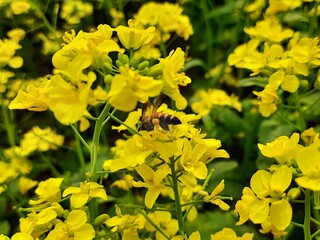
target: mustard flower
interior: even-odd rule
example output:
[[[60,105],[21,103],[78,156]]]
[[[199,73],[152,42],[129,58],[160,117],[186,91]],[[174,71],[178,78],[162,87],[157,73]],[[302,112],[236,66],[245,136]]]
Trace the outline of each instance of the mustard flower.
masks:
[[[20,221],[20,231],[23,233],[27,234],[31,234],[35,237],[38,237],[44,233],[49,231],[52,227],[53,225],[52,221],[57,218],[58,215],[56,211],[50,207],[42,210],[38,213],[33,210],[32,212],[28,214],[26,218],[21,218]]]
[[[65,42],[63,46],[59,51],[55,53],[52,59],[52,63],[57,69],[62,70],[68,69],[73,60],[79,55],[84,56],[81,58],[86,59],[85,63],[89,66],[92,65],[96,67],[102,67],[107,55],[111,52],[124,52],[115,41],[111,39],[113,30],[109,25],[104,24],[100,24],[96,31],[86,32],[81,31],[76,34],[73,29],[70,34],[67,32],[63,38]],[[82,79],[78,79],[79,82]]]
[[[230,106],[236,109],[236,110],[240,111],[242,110],[242,106],[237,97],[233,95],[229,96],[225,91],[218,89],[207,89],[209,90],[199,89],[192,98],[191,101],[191,107],[193,111],[194,112],[201,115],[202,116],[208,115],[214,106]]]
[[[202,156],[207,150],[207,145],[198,143],[194,146],[192,146],[189,140],[185,138],[184,140],[183,138],[183,145],[181,153],[181,156],[178,161],[182,166],[185,171],[188,172],[192,173],[195,177],[201,179],[205,179],[207,175],[208,171],[207,167],[203,161],[199,161]]]
[[[65,197],[71,194],[70,202],[72,207],[76,208],[80,208],[93,198],[100,198],[104,200],[107,200],[107,195],[105,190],[103,186],[95,182],[81,182],[79,187],[70,187],[64,190],[63,195],[61,196]]]
[[[22,139],[20,144],[22,149],[22,151],[24,151],[28,154],[36,150],[42,151],[55,150],[57,149],[57,147],[62,145],[64,140],[64,137],[55,133],[50,129],[52,128],[48,127],[44,129],[39,128],[38,126],[34,126],[33,128],[23,135],[23,139]]]
[[[222,180],[218,185],[218,186],[214,188],[210,195],[206,193],[203,199],[205,202],[209,202],[216,205],[220,207],[220,209],[224,210],[225,211],[229,210],[230,206],[224,202],[218,194],[223,191],[225,186],[224,184],[224,180]]]
[[[291,183],[292,177],[292,170],[284,164],[273,173],[263,170],[259,170],[251,177],[250,184],[251,188],[244,188],[241,200],[237,202],[235,211],[240,215],[240,218],[236,225],[242,224],[249,219],[256,224],[262,224],[268,221],[277,229],[281,231],[285,230],[291,222],[292,216],[292,208],[286,197],[285,191]]]
[[[176,32],[177,35],[183,37],[186,41],[193,33],[193,29],[189,19],[187,16],[182,14],[183,8],[177,4],[167,3],[169,2],[162,3],[158,3],[152,1],[142,5],[138,12],[134,17],[137,22],[145,26],[156,26],[163,35],[169,34],[172,32]]]
[[[47,94],[50,96],[45,100],[48,105],[49,109],[53,112],[57,120],[63,124],[68,125],[76,122],[80,120],[83,116],[87,114],[87,106],[91,100],[90,96],[92,93],[91,85],[93,81],[86,83],[79,83],[77,87],[66,81],[59,74],[55,74],[48,82],[46,88]]]
[[[155,31],[155,27],[149,27],[146,29],[138,29],[136,21],[131,19],[127,22],[129,27],[121,26],[116,27],[115,30],[117,33],[119,39],[123,46],[127,49],[132,49],[134,50],[139,48],[143,45],[148,43],[152,40],[153,36],[153,32]]]
[[[13,77],[15,73],[2,69],[0,71],[0,93],[4,93],[6,91],[7,85],[9,78]]]
[[[122,234],[122,239],[125,240],[140,240],[137,230],[143,229],[145,226],[146,220],[144,216],[140,214],[136,215],[122,214],[120,208],[116,207],[116,212],[117,216],[112,217],[106,220],[105,223],[108,227],[111,227],[111,232],[117,232]]]
[[[319,149],[320,145],[320,141],[318,136],[316,136],[313,143],[301,149],[298,153],[296,159],[298,166],[302,173],[302,176],[297,177],[295,180],[299,186],[304,187],[302,188],[309,189],[315,191],[320,191],[320,170],[319,172],[320,166],[319,161],[320,153]]]
[[[167,236],[163,236],[163,234],[154,227],[150,222],[146,222],[145,228],[149,231],[156,231],[155,235],[155,239],[158,240],[164,240],[169,238],[170,239],[179,231],[178,222],[176,219],[172,219],[171,213],[170,212],[160,211],[156,211],[153,213],[149,213],[148,216],[156,226],[162,230],[162,232]]]
[[[125,17],[123,12],[119,11],[115,8],[111,8],[109,11],[110,16],[111,14],[112,20],[112,24],[110,24],[114,27],[120,25],[121,22]]]
[[[192,233],[191,233],[189,237],[184,236],[180,235],[177,235],[170,239],[173,240],[201,240],[201,236],[199,231],[197,231]]]
[[[128,190],[132,188],[132,186],[133,176],[129,174],[124,175],[120,180],[118,180],[114,181],[111,185],[111,186],[115,186],[126,191],[130,191]]]
[[[257,48],[259,45],[259,40],[255,39],[251,39],[250,41],[235,48],[234,52],[229,55],[228,58],[228,62],[230,66],[234,66],[233,65],[238,68],[243,68],[247,67],[245,62],[244,60],[248,58],[250,58],[250,56],[259,54],[258,50],[257,52]]]
[[[0,163],[0,169],[6,169],[6,171],[3,171],[1,175],[0,176],[0,184],[2,184],[18,176],[19,173],[15,170],[17,169],[12,168],[10,163],[5,162],[1,160]]]
[[[19,90],[17,96],[11,101],[9,105],[9,109],[27,109],[31,111],[44,111],[48,109],[48,105],[46,101],[48,97],[47,87],[47,83],[45,79],[41,78],[31,82],[24,87]]]
[[[60,17],[65,20],[68,24],[72,25],[73,24],[77,24],[81,22],[81,19],[91,15],[93,11],[93,6],[92,4],[87,2],[83,2],[80,0],[70,0],[72,1],[67,1],[62,3]]]
[[[304,38],[299,38],[299,35],[291,40],[289,44],[290,49],[288,51],[288,56],[292,58],[295,61],[299,63],[304,63],[308,64],[312,67],[315,67],[320,65],[320,52],[319,39],[318,37],[314,38],[302,37]]]
[[[168,166],[163,168],[158,168],[155,172],[152,168],[145,164],[144,164],[137,166],[135,169],[138,173],[143,179],[143,183],[142,181],[135,182],[137,181],[133,181],[132,184],[135,187],[144,187],[148,189],[146,194],[145,197],[145,204],[148,208],[152,208],[161,191],[161,190],[165,188],[165,186],[163,183],[164,178],[170,173],[170,170]]]
[[[20,178],[19,176],[18,183],[18,187],[21,194],[26,194],[27,192],[38,184],[38,181],[33,180],[29,178],[22,176]]]
[[[126,66],[120,67],[120,74],[118,74],[113,77],[110,89],[108,96],[108,100],[112,106],[122,111],[126,111],[128,112],[133,110],[136,108],[138,101],[144,103],[148,101],[149,97],[154,97],[160,94],[163,85],[162,81],[156,80],[154,78],[140,75],[138,71],[135,71]]]
[[[222,230],[214,234],[212,234],[210,239],[213,240],[218,240],[222,239],[227,240],[253,240],[254,233],[245,233],[243,236],[239,237],[236,234],[231,228],[223,228]]]
[[[260,100],[259,105],[259,111],[263,117],[268,117],[277,110],[277,106],[280,101],[279,98],[278,94],[277,94],[275,86],[269,84],[267,84],[263,91],[259,92],[255,91],[253,92],[259,99]]]
[[[13,14],[18,15],[26,13],[28,13],[31,7],[31,5],[29,1],[19,0],[15,0],[11,1],[10,7],[13,13]]]
[[[34,240],[33,236],[30,235],[25,233],[15,233],[11,238],[11,240]]]
[[[314,129],[314,128],[310,127],[312,128],[310,128],[306,130],[301,133],[301,139],[306,143],[304,144],[309,145],[314,142],[315,137],[319,135],[318,134]]]
[[[69,213],[69,214],[67,218],[64,222],[61,221],[56,224],[54,229],[50,232],[46,238],[46,240],[65,240],[69,239],[78,240],[90,240],[94,238],[95,236],[95,231],[93,227],[88,223],[87,222],[87,215],[84,211],[80,210],[74,210]]]
[[[271,17],[257,22],[255,27],[248,27],[244,28],[244,31],[250,36],[256,38],[260,41],[267,41],[275,43],[279,43],[286,39],[293,37],[294,31],[290,29],[283,29],[278,19],[274,17]]]
[[[61,191],[60,186],[62,182],[65,179],[61,178],[50,178],[44,181],[41,181],[35,191],[39,198],[38,200],[31,200],[29,201],[31,205],[40,204],[46,202],[58,202],[61,198]]]
[[[174,103],[179,110],[183,109],[187,106],[187,102],[185,98],[181,94],[179,90],[179,85],[184,86],[188,85],[192,80],[184,74],[186,73],[177,73],[183,68],[185,61],[185,54],[180,47],[175,50],[172,50],[166,58],[159,58],[160,63],[154,66],[163,68],[163,74],[162,78],[163,84],[162,92],[176,102]]]
[[[152,152],[152,150],[147,148],[142,144],[142,140],[141,136],[137,135],[134,135],[133,137],[124,142],[120,141],[116,142],[122,145],[114,149],[116,154],[114,158],[112,160],[108,160],[104,162],[103,167],[105,170],[109,170],[113,172],[121,169],[132,168],[145,162],[145,160]]]
[[[13,68],[19,68],[23,65],[23,61],[22,57],[18,56],[15,56],[16,51],[21,48],[21,46],[16,40],[10,39],[0,39],[0,66],[1,68],[7,65],[8,65]]]
[[[296,157],[298,152],[302,147],[302,146],[298,144],[299,140],[299,134],[294,132],[290,138],[286,136],[281,136],[277,138],[273,141],[264,145],[259,143],[258,147],[263,155],[270,158],[274,158],[281,164],[289,164],[289,166]]]
[[[266,10],[266,15],[273,15],[279,12],[286,12],[290,10],[292,10],[301,6],[303,2],[302,0],[291,1],[285,0],[269,0],[269,5],[267,9]]]
[[[245,8],[244,8],[246,12],[250,13],[250,15],[252,19],[256,19],[260,16],[262,11],[264,8],[266,4],[266,1],[264,0],[256,0],[251,3],[245,6]]]

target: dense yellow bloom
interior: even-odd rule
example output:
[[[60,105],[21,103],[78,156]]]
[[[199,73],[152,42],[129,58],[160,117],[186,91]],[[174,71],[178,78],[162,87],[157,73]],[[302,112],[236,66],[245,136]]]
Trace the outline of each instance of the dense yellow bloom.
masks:
[[[214,234],[212,234],[210,239],[213,240],[222,240],[220,239],[229,240],[253,240],[254,233],[245,233],[243,236],[239,237],[236,234],[231,228],[223,228],[222,230]]]
[[[54,229],[50,232],[46,238],[46,240],[90,240],[94,238],[95,236],[95,231],[93,227],[88,223],[86,223],[87,221],[87,215],[84,211],[80,210],[74,210],[69,213],[69,214],[67,218],[64,222],[61,221],[56,224]]]
[[[22,176],[18,179],[18,187],[21,194],[26,194],[27,192],[38,184],[38,181],[33,180],[29,178]]]
[[[269,5],[267,9],[266,10],[266,15],[273,15],[279,12],[285,12],[291,10],[292,10],[301,6],[303,2],[302,0],[293,0],[295,1],[289,0],[269,0]]]
[[[26,152],[26,156],[27,155],[32,152],[37,150],[40,151],[56,150],[58,146],[60,146],[63,144],[64,138],[62,135],[57,134],[49,127],[42,129],[37,126],[34,126],[33,128],[23,135],[23,139],[21,141],[20,146],[21,144],[22,151]]]
[[[143,215],[140,214],[136,215],[122,214],[120,209],[116,207],[116,212],[117,216],[112,217],[104,222],[106,225],[112,228],[111,231],[113,232],[117,232],[122,234],[122,239],[125,240],[140,240],[137,230],[143,229],[145,225],[146,221],[146,220]]]
[[[193,111],[194,112],[201,115],[202,116],[208,115],[212,109],[216,106],[229,106],[234,108],[239,111],[243,110],[242,109],[242,106],[237,97],[233,95],[229,96],[225,91],[218,89],[210,89],[206,90],[202,89],[197,91],[191,100],[191,107]]]
[[[76,65],[72,63],[78,55],[82,55],[82,59],[87,59],[84,63],[80,62],[81,65],[86,64],[87,68],[91,65],[97,67],[102,67],[104,63],[109,52],[123,52],[115,41],[111,39],[113,30],[109,25],[104,24],[100,24],[95,31],[89,32],[85,32],[81,31],[76,34],[74,30],[70,33],[66,33],[64,37],[65,44],[63,46],[59,51],[55,53],[52,59],[52,62],[55,67],[60,70],[64,70],[68,69],[70,64]],[[76,81],[82,80],[81,78]]]
[[[65,197],[71,194],[70,202],[72,207],[76,208],[80,208],[93,198],[100,198],[104,200],[107,200],[107,195],[105,190],[103,186],[95,182],[81,182],[79,187],[70,187],[64,190],[63,195],[61,196]]]
[[[281,164],[291,164],[291,163],[296,157],[298,152],[302,147],[302,146],[298,144],[299,140],[299,134],[294,132],[290,138],[286,136],[281,136],[277,138],[273,141],[266,144],[265,145],[258,143],[258,146],[260,150],[263,155],[270,158],[274,158]]]
[[[18,15],[25,13],[27,13],[31,7],[31,5],[28,0],[27,1],[25,0],[14,0],[12,1],[11,2],[10,7],[13,13],[13,14]]]
[[[183,8],[177,4],[167,3],[168,2],[162,3],[157,3],[153,1],[146,3],[140,8],[138,12],[134,17],[137,22],[145,26],[156,26],[163,35],[169,34],[172,32],[176,32],[177,35],[183,37],[186,41],[193,33],[193,29],[189,19],[187,16],[182,14]]]
[[[259,111],[263,117],[268,117],[277,110],[277,106],[280,101],[275,86],[273,86],[270,84],[268,84],[264,89],[264,90],[260,92],[254,91],[253,93],[258,96],[259,100],[260,100],[259,105]]]
[[[4,93],[6,90],[7,86],[6,86],[9,79],[10,78],[14,76],[14,73],[6,70],[1,69],[0,72],[0,93]]]
[[[155,31],[155,27],[149,27],[146,29],[140,29],[138,28],[136,22],[131,19],[127,22],[129,27],[122,26],[118,26],[115,30],[117,33],[119,39],[123,46],[127,49],[132,49],[134,50],[139,48],[143,45],[148,43],[152,40],[153,36],[153,32]]]
[[[10,39],[0,39],[0,66],[1,68],[7,65],[8,65],[13,68],[19,68],[23,65],[23,61],[22,57],[18,56],[15,56],[16,51],[21,48],[21,45],[16,40],[12,39],[8,38]]]
[[[136,108],[138,101],[144,103],[148,101],[149,97],[154,97],[160,94],[162,87],[163,83],[159,80],[155,80],[154,78],[140,75],[138,71],[133,70],[126,66],[120,68],[120,74],[118,74],[113,77],[109,93],[108,94],[108,100],[112,106],[119,110],[128,112],[133,110]]]
[[[153,213],[148,214],[148,216],[157,227],[161,229],[166,236],[166,237],[158,230],[149,222],[146,222],[146,229],[150,231],[156,231],[155,236],[156,236],[156,240],[164,240],[169,238],[170,239],[179,231],[178,222],[176,219],[172,219],[171,213],[170,212],[160,211],[156,211]]]
[[[313,143],[301,149],[298,153],[296,159],[298,166],[302,173],[302,175],[295,179],[298,185],[306,189],[309,189],[315,191],[320,191],[320,162],[319,164],[320,153],[319,149],[320,145],[320,141],[318,136],[316,136]]]
[[[244,29],[245,32],[252,37],[259,39],[260,42],[267,41],[277,43],[278,43],[284,40],[293,36],[293,30],[289,29],[283,29],[278,19],[274,18],[268,18],[257,22],[255,27],[251,27],[245,28]]]
[[[143,178],[143,182],[139,181],[138,182],[134,181],[132,183],[134,187],[144,187],[148,189],[148,190],[145,196],[145,204],[148,208],[152,208],[161,191],[161,190],[165,188],[165,186],[163,183],[164,178],[170,173],[170,170],[168,166],[163,168],[158,168],[155,172],[152,168],[145,164],[142,164],[135,168],[139,175]]]
[[[38,195],[39,199],[37,200],[31,200],[29,201],[31,205],[40,204],[46,202],[58,202],[61,198],[61,191],[60,186],[62,182],[65,179],[61,178],[50,178],[48,179],[40,182],[35,192]]]
[[[153,67],[159,67],[163,69],[163,75],[161,79],[163,81],[163,85],[162,92],[173,100],[174,100],[176,107],[180,110],[186,108],[187,104],[186,99],[182,95],[179,90],[179,86],[184,86],[188,85],[192,80],[184,74],[186,73],[178,73],[184,67],[185,59],[185,55],[181,48],[177,48],[176,50],[172,50],[169,54],[168,57],[159,59],[160,63]]]
[[[65,2],[63,2],[61,9],[62,10],[60,15],[62,19],[64,19],[67,23],[71,25],[80,23],[81,19],[86,17],[92,14],[93,10],[93,8],[92,4],[88,2],[84,2],[80,0],[69,0]]]

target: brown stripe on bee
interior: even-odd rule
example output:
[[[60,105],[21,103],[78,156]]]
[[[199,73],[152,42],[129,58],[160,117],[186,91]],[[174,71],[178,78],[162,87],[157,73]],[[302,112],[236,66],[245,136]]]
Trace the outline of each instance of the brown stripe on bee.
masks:
[[[152,119],[159,119],[160,122],[167,124],[176,125],[181,124],[181,123],[180,119],[170,114],[164,113],[157,113],[157,112],[152,114]]]

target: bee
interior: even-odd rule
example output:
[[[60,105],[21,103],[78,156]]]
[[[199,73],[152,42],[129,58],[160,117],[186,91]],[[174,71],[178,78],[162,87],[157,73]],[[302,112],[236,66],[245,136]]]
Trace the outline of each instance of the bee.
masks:
[[[181,124],[181,120],[175,116],[166,113],[156,112],[157,110],[160,106],[162,102],[160,97],[159,96],[156,100],[155,104],[153,104],[149,101],[144,104],[143,107],[141,121],[141,125],[140,129],[143,130],[151,131],[153,130],[155,125],[160,125],[161,128],[168,131],[169,130],[169,126],[167,125],[176,125]]]

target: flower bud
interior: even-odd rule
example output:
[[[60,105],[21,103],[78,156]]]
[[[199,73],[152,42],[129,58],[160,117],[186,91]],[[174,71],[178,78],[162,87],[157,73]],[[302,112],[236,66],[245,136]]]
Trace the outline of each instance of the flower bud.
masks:
[[[300,195],[301,191],[300,188],[291,188],[288,193],[287,195],[290,200],[292,200],[297,199]]]
[[[95,218],[94,223],[98,225],[99,224],[101,224],[110,218],[111,217],[107,214],[103,214],[99,215],[99,216]]]

